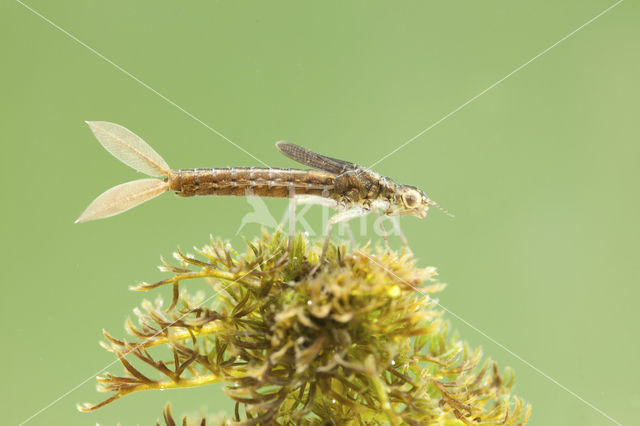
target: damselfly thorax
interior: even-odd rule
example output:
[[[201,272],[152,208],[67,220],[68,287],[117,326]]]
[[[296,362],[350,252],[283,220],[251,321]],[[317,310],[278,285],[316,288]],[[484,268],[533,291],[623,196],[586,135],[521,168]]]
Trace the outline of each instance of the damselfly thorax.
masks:
[[[413,215],[422,218],[426,217],[430,205],[439,206],[418,189],[412,186],[399,184],[370,170],[352,163],[318,154],[289,142],[279,142],[275,145],[287,157],[312,168],[308,170],[277,168],[243,167],[186,169],[172,170],[163,158],[138,136],[120,125],[107,122],[87,122],[98,141],[113,155],[132,168],[156,178],[137,180],[119,185],[108,190],[95,199],[75,222],[82,222],[116,215],[168,191],[173,191],[180,196],[228,195],[291,198],[294,214],[296,203],[309,202],[327,205],[343,211],[330,218],[328,233],[333,224],[366,214],[372,210],[380,209],[388,216]],[[294,220],[290,216],[290,234]],[[324,250],[329,242],[327,238]]]

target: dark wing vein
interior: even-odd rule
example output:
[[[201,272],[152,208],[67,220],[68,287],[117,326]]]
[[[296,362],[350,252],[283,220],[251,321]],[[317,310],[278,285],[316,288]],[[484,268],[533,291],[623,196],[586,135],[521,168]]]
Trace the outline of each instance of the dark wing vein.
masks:
[[[322,170],[339,175],[349,170],[353,170],[359,167],[352,163],[318,154],[308,150],[300,146],[284,141],[276,142],[276,146],[281,153],[297,162],[317,169]]]

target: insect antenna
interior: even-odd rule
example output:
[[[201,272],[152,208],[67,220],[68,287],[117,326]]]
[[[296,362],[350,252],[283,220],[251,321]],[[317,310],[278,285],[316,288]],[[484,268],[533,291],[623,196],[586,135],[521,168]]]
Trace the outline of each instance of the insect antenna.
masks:
[[[451,213],[446,209],[444,208],[438,203],[430,199],[429,200],[429,204],[434,206],[436,207],[442,212],[446,215],[452,218],[455,218],[455,215]]]

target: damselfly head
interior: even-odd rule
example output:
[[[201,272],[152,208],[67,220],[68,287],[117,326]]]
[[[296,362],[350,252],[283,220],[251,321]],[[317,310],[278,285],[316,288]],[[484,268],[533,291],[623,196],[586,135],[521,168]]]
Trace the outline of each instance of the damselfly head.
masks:
[[[421,218],[425,218],[432,202],[422,191],[412,186],[406,185],[400,185],[396,190],[394,200],[394,204],[388,214],[395,215],[413,215]]]

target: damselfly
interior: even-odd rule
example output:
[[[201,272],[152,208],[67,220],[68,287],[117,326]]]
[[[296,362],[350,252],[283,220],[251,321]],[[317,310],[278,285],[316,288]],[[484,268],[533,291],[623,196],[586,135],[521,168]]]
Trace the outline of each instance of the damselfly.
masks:
[[[92,202],[75,222],[81,222],[113,216],[130,209],[167,191],[173,191],[180,196],[224,195],[290,198],[290,238],[293,231],[296,204],[309,203],[325,205],[341,211],[329,220],[321,260],[327,250],[331,228],[334,224],[364,215],[379,208],[388,216],[410,215],[425,218],[430,206],[441,207],[415,187],[397,183],[370,170],[352,163],[318,154],[288,142],[277,142],[276,146],[285,156],[314,169],[308,170],[252,167],[206,168],[172,170],[161,156],[139,137],[122,126],[107,122],[87,122],[99,142],[114,156],[131,167],[154,178],[137,180],[116,186],[103,193]]]

